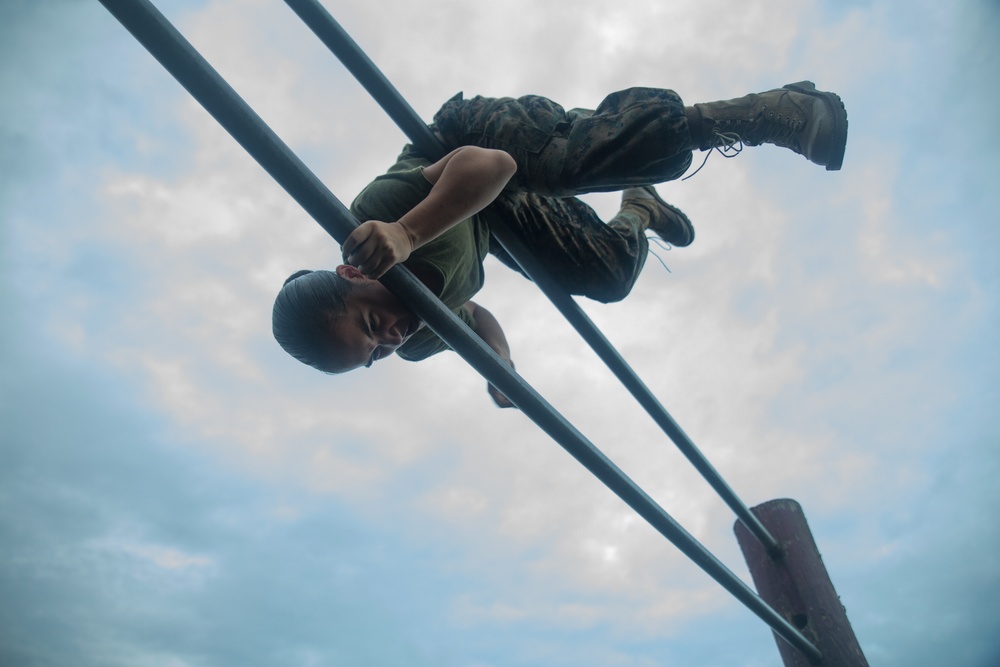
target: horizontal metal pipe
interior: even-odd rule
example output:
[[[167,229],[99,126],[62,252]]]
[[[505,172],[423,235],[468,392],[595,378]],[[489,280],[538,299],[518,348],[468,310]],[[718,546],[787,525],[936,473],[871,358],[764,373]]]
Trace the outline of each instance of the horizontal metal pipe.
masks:
[[[688,533],[524,381],[403,266],[395,266],[382,281],[436,333],[558,443],[686,555],[770,625],[781,622],[794,632],[793,628]],[[341,244],[357,224],[354,217],[148,0],[100,0],[103,5],[315,220]],[[803,636],[806,648],[813,647]]]
[[[445,152],[441,142],[366,54],[332,16],[317,2],[306,2],[286,1],[289,6],[340,61],[365,89],[369,94],[388,114],[421,153],[433,160],[443,157]]]
[[[544,266],[523,242],[502,223],[491,226],[494,236],[597,354],[625,387],[748,529],[773,557],[781,557],[781,548],[779,544],[736,494],[625,360],[571,296],[551,278]]]

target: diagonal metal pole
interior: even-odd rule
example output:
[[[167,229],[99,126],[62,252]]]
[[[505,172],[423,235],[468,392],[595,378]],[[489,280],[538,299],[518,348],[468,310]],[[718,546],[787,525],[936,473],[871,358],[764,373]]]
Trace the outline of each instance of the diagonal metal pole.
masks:
[[[550,275],[547,269],[507,225],[491,222],[491,231],[501,244],[606,364],[619,380],[667,435],[773,558],[781,558],[781,547],[756,516],[751,512],[678,424],[572,297]],[[446,154],[442,143],[357,44],[317,0],[284,0],[340,60],[393,120],[416,147],[430,159],[436,159]]]
[[[684,529],[506,364],[404,267],[395,266],[382,281],[436,333],[484,377],[506,395],[518,408],[692,561],[776,631],[778,635],[816,662],[823,657],[817,648]],[[103,5],[298,203],[335,239],[342,243],[357,224],[355,218],[148,0],[99,0]]]

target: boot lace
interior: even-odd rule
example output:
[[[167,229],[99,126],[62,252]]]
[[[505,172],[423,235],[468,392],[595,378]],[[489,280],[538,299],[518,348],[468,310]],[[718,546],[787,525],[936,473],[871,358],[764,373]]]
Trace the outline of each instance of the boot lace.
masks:
[[[669,252],[674,247],[670,244],[663,241],[657,237],[651,236],[646,236],[649,243],[647,247],[648,252],[655,257],[668,273],[673,273],[662,258],[653,249],[653,244],[657,245],[663,250]]]
[[[705,165],[713,152],[717,152],[726,158],[732,158],[738,156],[742,151],[744,147],[744,143],[740,134],[735,131],[723,131],[716,127],[713,130],[713,146],[706,154],[702,163],[695,171],[681,179],[682,181],[690,178],[697,174]]]
[[[760,140],[782,147],[791,148],[797,152],[801,152],[796,136],[803,126],[805,122],[791,116],[773,112],[767,113],[765,106],[762,120],[763,120]]]
[[[753,118],[748,120],[730,119],[721,122],[715,129],[717,134],[726,134],[735,133],[741,136],[746,145],[754,146],[769,143],[783,147],[799,150],[796,135],[803,127],[805,121],[797,118],[787,111],[783,112],[765,104],[761,108]]]

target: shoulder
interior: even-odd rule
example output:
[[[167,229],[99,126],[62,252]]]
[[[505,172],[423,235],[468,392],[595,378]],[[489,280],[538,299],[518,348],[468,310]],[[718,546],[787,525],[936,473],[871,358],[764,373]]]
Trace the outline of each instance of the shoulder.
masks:
[[[351,213],[360,220],[379,220],[389,222],[397,220],[425,198],[432,188],[432,184],[423,176],[423,169],[430,164],[429,160],[419,157],[404,158],[399,160],[384,174],[373,180],[355,198],[350,207]]]

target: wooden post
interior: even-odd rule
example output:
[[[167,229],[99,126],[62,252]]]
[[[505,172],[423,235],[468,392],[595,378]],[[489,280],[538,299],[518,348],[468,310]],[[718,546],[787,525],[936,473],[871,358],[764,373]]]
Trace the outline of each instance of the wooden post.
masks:
[[[842,605],[827,572],[800,505],[795,500],[779,499],[759,505],[751,510],[776,539],[783,550],[780,558],[773,560],[757,539],[739,521],[735,524],[734,531],[747,563],[759,595],[782,616],[816,644],[823,656],[821,662],[812,662],[798,650],[776,635],[776,641],[785,667],[808,667],[815,664],[824,667],[869,667],[854,634]]]

